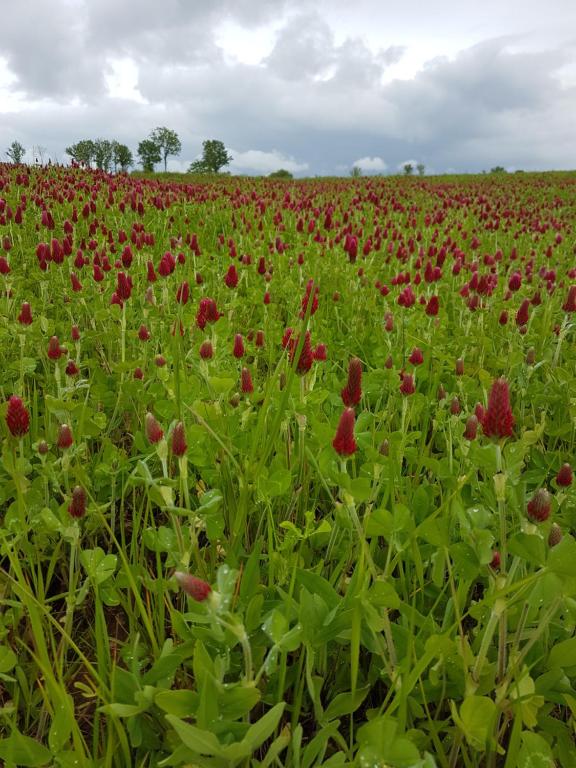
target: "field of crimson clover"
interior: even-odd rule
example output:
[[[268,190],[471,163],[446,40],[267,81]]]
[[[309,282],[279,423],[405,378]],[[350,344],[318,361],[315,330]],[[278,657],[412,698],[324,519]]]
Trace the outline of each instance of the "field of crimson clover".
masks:
[[[562,174],[416,179],[311,180],[303,181],[112,176],[78,169],[0,166],[0,439],[0,759],[5,766],[107,767],[127,766],[441,768],[480,766],[535,768],[576,765],[576,498],[571,468],[576,444],[576,177]]]

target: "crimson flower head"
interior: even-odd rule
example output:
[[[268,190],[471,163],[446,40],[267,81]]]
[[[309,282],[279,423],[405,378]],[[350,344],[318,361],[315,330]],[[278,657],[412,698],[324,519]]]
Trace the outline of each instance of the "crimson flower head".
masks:
[[[122,301],[127,300],[130,298],[132,290],[132,280],[130,276],[125,274],[125,273],[121,271],[117,273],[117,284],[116,293]]]
[[[565,312],[569,312],[571,313],[576,312],[576,285],[570,286],[566,300],[562,308]]]
[[[25,325],[30,325],[33,321],[30,304],[27,302],[22,302],[21,310],[17,318],[19,323]]]
[[[530,299],[525,299],[522,303],[516,315],[516,324],[519,326],[523,326],[528,323],[529,315]]]
[[[176,299],[178,303],[185,305],[188,301],[190,293],[190,289],[188,281],[183,281],[180,285],[177,290]]]
[[[241,390],[243,394],[248,394],[252,393],[254,389],[252,380],[250,372],[248,368],[243,367],[241,373]]]
[[[511,409],[508,382],[503,378],[500,378],[494,381],[489,395],[488,406],[482,417],[482,427],[484,434],[488,437],[495,437],[502,438],[511,436],[515,421]]]
[[[242,358],[244,355],[244,347],[243,338],[241,334],[236,334],[234,339],[233,352],[234,357],[238,359]]]
[[[148,441],[152,444],[156,444],[161,441],[164,435],[163,429],[155,417],[151,412],[147,412],[145,419],[145,430]]]
[[[353,408],[346,408],[343,412],[340,418],[335,437],[332,444],[337,453],[341,456],[348,456],[354,454],[358,448],[354,437],[355,413]]]
[[[80,340],[80,331],[78,325],[73,325],[71,329],[71,337],[74,342],[76,342]]]
[[[213,358],[213,346],[211,341],[207,340],[202,343],[200,347],[199,352],[201,358],[207,360]]]
[[[69,514],[74,518],[80,518],[84,516],[86,512],[86,493],[84,488],[78,485],[74,487],[72,494],[72,499],[68,509]]]
[[[439,300],[438,296],[432,295],[428,301],[425,311],[427,315],[432,316],[437,316],[439,309]]]
[[[212,591],[211,587],[207,582],[192,575],[181,572],[176,572],[174,575],[180,586],[185,592],[197,602],[203,602],[208,598]]]
[[[58,431],[57,442],[57,447],[63,450],[68,448],[74,443],[72,431],[69,425],[65,424],[61,424]]]
[[[6,416],[6,423],[11,434],[15,437],[23,437],[29,430],[29,414],[22,400],[17,395],[13,395],[9,398]]]
[[[327,357],[327,351],[326,344],[320,343],[315,348],[313,352],[313,356],[315,361],[319,362],[326,361]]]
[[[301,307],[300,318],[303,319],[306,313],[310,297],[312,294],[312,303],[310,315],[314,315],[318,308],[318,298],[319,290],[318,286],[314,286],[314,282],[311,278],[307,284],[306,291],[301,303]]]
[[[549,518],[551,509],[551,497],[548,491],[544,488],[539,488],[534,494],[532,498],[528,503],[527,508],[527,516],[534,522],[543,522]]]
[[[260,348],[264,347],[265,343],[265,338],[264,331],[262,330],[258,330],[256,334],[255,343],[256,347]]]
[[[178,422],[175,426],[172,433],[172,454],[179,457],[185,455],[188,446],[187,446],[185,434],[185,430],[183,422]]]
[[[362,364],[359,358],[355,357],[350,360],[348,370],[348,380],[346,386],[341,390],[341,395],[344,405],[348,407],[352,407],[356,405],[360,402],[362,395],[361,383],[362,373]]]
[[[76,363],[73,359],[70,359],[67,364],[65,371],[66,375],[71,376],[75,376],[79,374],[79,369]]]
[[[141,324],[139,328],[138,335],[139,340],[144,341],[146,341],[150,339],[151,335],[149,330],[145,324]]]
[[[475,440],[477,435],[478,420],[475,415],[471,415],[467,420],[465,430],[463,437],[470,441]]]
[[[48,356],[50,359],[57,360],[62,356],[63,352],[62,348],[61,348],[58,336],[52,336],[49,341],[48,348]]]
[[[557,484],[563,487],[567,487],[571,485],[573,480],[573,472],[570,463],[565,463],[560,469],[557,474],[556,479]]]
[[[227,287],[232,288],[236,288],[238,284],[238,279],[239,281],[237,270],[233,263],[229,268],[225,277],[224,281]]]
[[[402,373],[401,376],[402,379],[400,387],[400,392],[404,395],[409,395],[414,394],[415,390],[414,378],[412,374]]]
[[[414,365],[421,365],[423,362],[423,354],[421,350],[417,347],[415,347],[412,352],[409,358],[409,362]]]
[[[313,355],[311,345],[310,331],[306,331],[303,345],[297,364],[296,371],[299,375],[303,375],[311,369],[313,361]],[[289,340],[289,346],[290,354],[289,356],[290,362],[293,362],[295,354],[299,344],[300,336],[294,338],[292,334]]]

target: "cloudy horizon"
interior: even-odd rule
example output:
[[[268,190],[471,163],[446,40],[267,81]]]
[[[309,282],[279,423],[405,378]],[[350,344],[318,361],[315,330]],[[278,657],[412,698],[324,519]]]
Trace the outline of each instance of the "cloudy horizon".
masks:
[[[185,170],[201,153],[203,139],[221,139],[235,159],[227,169],[234,173],[266,174],[282,168],[301,175],[345,175],[356,165],[365,173],[397,173],[406,162],[424,164],[428,173],[477,172],[499,165],[511,170],[575,169],[576,67],[576,5],[568,0],[550,0],[543,18],[542,6],[533,2],[483,0],[481,16],[473,0],[440,0],[428,9],[414,0],[406,0],[400,8],[369,0],[356,0],[353,6],[341,0],[214,0],[210,3],[164,0],[160,18],[154,0],[22,0],[17,4],[0,0],[5,7],[0,45],[0,154],[15,140],[26,146],[29,163],[39,148],[54,161],[70,162],[64,148],[83,138],[109,138],[128,144],[136,159],[137,145],[158,125],[176,130],[182,142],[182,153],[168,160],[168,170]]]

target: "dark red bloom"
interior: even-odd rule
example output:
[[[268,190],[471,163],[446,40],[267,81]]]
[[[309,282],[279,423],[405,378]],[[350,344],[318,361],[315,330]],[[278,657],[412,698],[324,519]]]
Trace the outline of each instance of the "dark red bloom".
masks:
[[[413,376],[412,374],[401,373],[401,379],[400,392],[404,395],[411,395],[416,391]]]
[[[319,287],[314,286],[314,282],[311,278],[307,284],[306,291],[301,303],[301,307],[300,318],[303,319],[306,313],[311,293],[313,295],[310,316],[314,315],[318,308],[318,301]]]
[[[299,375],[303,375],[311,369],[313,361],[313,355],[311,345],[310,331],[306,331],[304,341],[296,367],[296,371]],[[290,352],[289,357],[291,363],[293,362],[300,339],[300,335],[295,338],[291,335],[289,342],[289,348]]]
[[[456,361],[455,366],[455,372],[457,376],[462,376],[464,373],[464,362],[462,358],[458,358]]]
[[[494,381],[489,395],[488,406],[482,418],[482,428],[485,435],[489,437],[497,437],[501,438],[511,436],[514,424],[514,419],[511,408],[508,383],[504,378],[500,378]]]
[[[550,516],[551,506],[551,497],[549,493],[546,489],[542,488],[536,491],[527,506],[527,516],[534,522],[544,522]]]
[[[457,415],[460,413],[461,409],[459,398],[456,396],[452,398],[450,406],[450,411],[452,415]]]
[[[354,436],[355,414],[354,409],[346,408],[343,412],[340,418],[335,437],[332,444],[337,453],[342,456],[348,456],[354,454],[358,448]]]
[[[64,352],[61,347],[59,340],[57,336],[52,336],[49,341],[48,350],[48,357],[51,359],[56,360],[60,358]]]
[[[74,518],[80,518],[84,516],[86,512],[86,493],[84,488],[78,485],[74,487],[72,494],[72,499],[68,509],[69,514]]]
[[[172,451],[173,455],[180,457],[186,453],[187,447],[184,424],[180,421],[175,426],[172,433]]]
[[[190,291],[189,285],[188,281],[183,281],[180,285],[177,290],[176,298],[177,302],[184,305],[188,302]]]
[[[430,297],[425,310],[426,314],[430,316],[437,316],[439,309],[439,300],[438,296],[434,296]]]
[[[497,570],[500,568],[501,562],[501,556],[499,551],[497,550],[493,550],[493,554],[492,559],[489,565],[493,570]]]
[[[463,437],[466,439],[471,441],[476,439],[477,434],[478,420],[475,415],[471,415],[467,420],[465,430]]]
[[[519,326],[523,326],[528,323],[529,315],[530,300],[525,299],[522,303],[516,315],[516,324]]]
[[[201,358],[207,360],[213,358],[213,346],[210,340],[205,340],[200,347],[199,352]]]
[[[562,308],[565,312],[569,312],[571,313],[576,312],[576,285],[570,286],[566,300]]]
[[[142,341],[146,341],[150,339],[151,337],[150,331],[148,329],[146,325],[142,324],[139,329],[138,334],[138,338]]]
[[[116,292],[122,301],[128,300],[130,298],[132,290],[132,281],[131,277],[123,272],[117,272],[117,285]]]
[[[236,288],[238,284],[238,280],[239,280],[237,271],[236,267],[233,263],[229,268],[225,277],[224,281],[227,287],[232,288]]]
[[[145,419],[145,428],[147,439],[151,444],[155,444],[161,441],[165,433],[156,418],[151,412],[147,412]]]
[[[144,376],[142,369],[140,367],[136,367],[133,374],[134,379],[138,380],[142,380]]]
[[[66,449],[70,447],[74,442],[71,428],[66,424],[61,424],[58,431],[57,442],[57,447],[60,449]]]
[[[565,463],[560,469],[557,474],[556,479],[557,484],[563,487],[567,487],[571,485],[573,480],[573,472],[570,463]]]
[[[252,393],[254,389],[252,380],[250,372],[248,368],[243,367],[241,373],[241,390],[243,394],[248,394]]]
[[[315,348],[313,352],[313,356],[315,361],[319,362],[326,361],[327,357],[327,349],[325,344],[319,343]]]
[[[197,602],[203,602],[208,598],[212,591],[211,587],[207,582],[192,575],[181,572],[176,572],[174,575],[182,589]]]
[[[80,333],[79,329],[77,325],[73,325],[71,329],[71,337],[74,342],[76,342],[80,340]]]
[[[245,350],[244,347],[243,338],[241,334],[236,334],[234,339],[233,352],[234,357],[238,359],[243,358]]]
[[[417,347],[413,349],[413,350],[409,358],[409,362],[414,365],[421,365],[423,362],[423,354],[421,350]]]
[[[79,369],[75,361],[71,359],[71,360],[68,361],[65,371],[66,375],[70,376],[74,376],[78,375],[79,371]]]
[[[12,395],[8,401],[8,406],[6,416],[6,423],[11,434],[15,437],[23,437],[29,430],[29,414],[21,399],[17,395]]]
[[[348,407],[354,407],[360,402],[362,395],[361,383],[362,373],[362,363],[359,358],[355,357],[349,361],[348,372],[348,380],[346,385],[341,392],[341,396],[344,404]]]
[[[27,302],[23,302],[21,308],[20,312],[17,319],[20,324],[29,325],[34,321],[32,317],[30,304]]]
[[[259,329],[256,333],[255,344],[256,347],[260,348],[264,347],[265,341],[264,331]]]

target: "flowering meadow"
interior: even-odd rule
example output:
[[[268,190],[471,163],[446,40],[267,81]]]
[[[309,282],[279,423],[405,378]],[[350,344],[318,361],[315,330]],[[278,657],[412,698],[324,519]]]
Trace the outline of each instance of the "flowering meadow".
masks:
[[[440,768],[470,767],[541,768],[576,765],[576,496],[572,471],[576,441],[576,177],[567,174],[289,181],[225,178],[115,176],[80,169],[0,166],[0,760],[5,767],[122,768],[126,766]]]

